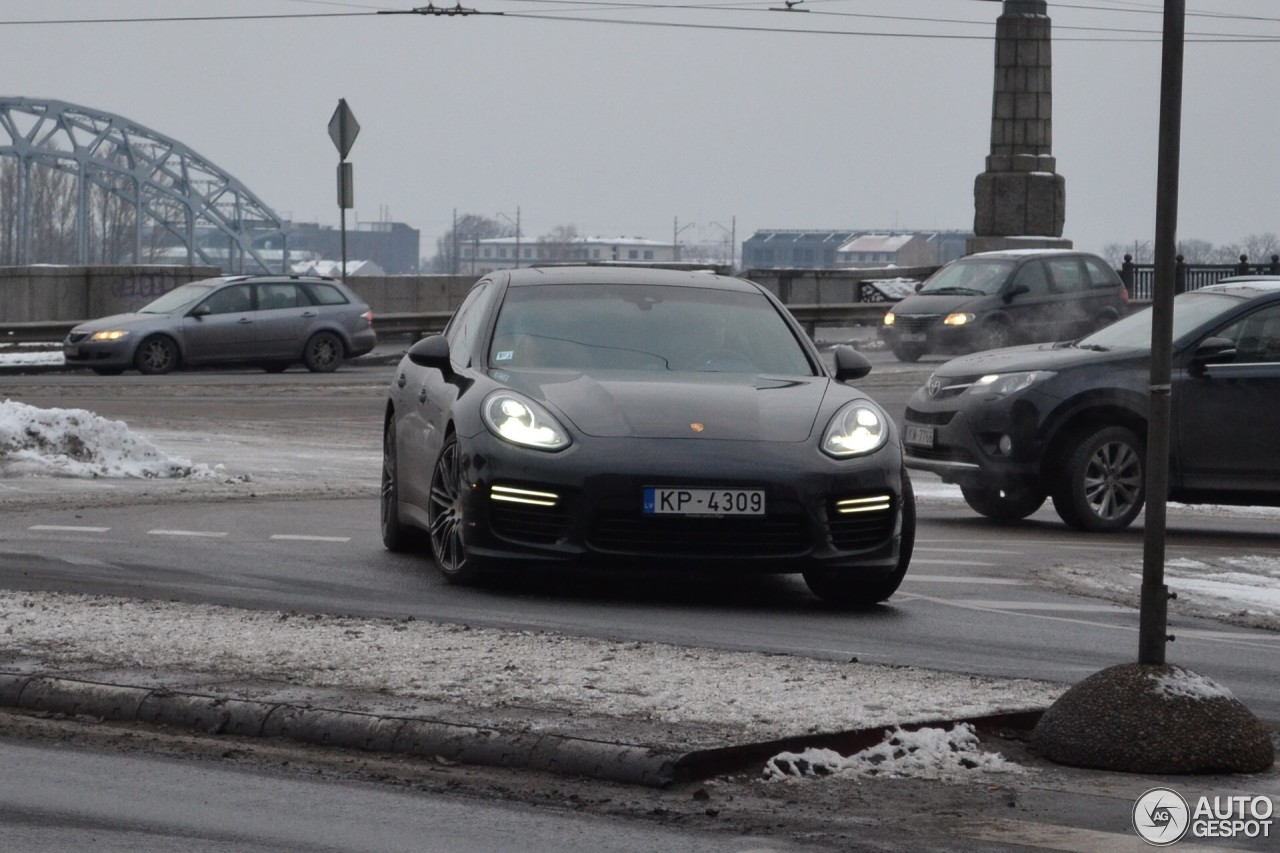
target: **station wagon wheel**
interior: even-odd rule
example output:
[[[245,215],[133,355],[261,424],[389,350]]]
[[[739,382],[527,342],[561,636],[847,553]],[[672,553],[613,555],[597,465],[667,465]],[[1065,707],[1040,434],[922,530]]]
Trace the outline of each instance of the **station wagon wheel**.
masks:
[[[1074,444],[1068,447],[1068,455],[1054,479],[1053,496],[1054,506],[1063,521],[1074,528],[1094,532],[1110,532],[1122,530],[1129,526],[1142,509],[1145,499],[1145,446],[1137,434],[1125,427],[1111,425],[1085,434]]]
[[[432,475],[427,515],[432,553],[443,575],[449,583],[465,584],[474,582],[480,574],[479,561],[468,556],[462,541],[463,510],[461,504],[462,477],[461,472],[461,457],[456,436],[450,435],[445,441]]]
[[[142,373],[148,375],[159,375],[168,373],[177,366],[178,358],[178,352],[177,347],[173,340],[163,335],[155,335],[144,340],[139,346],[135,355],[135,367]]]
[[[1004,523],[1022,520],[1037,511],[1045,502],[1047,495],[1044,490],[1034,486],[1012,486],[1004,489],[992,486],[962,486],[961,490],[965,501],[976,512],[994,521]]]
[[[390,418],[384,431],[382,473],[380,495],[380,530],[384,547],[393,552],[406,552],[418,550],[422,543],[421,531],[399,520],[399,483],[395,420]]]
[[[344,347],[342,341],[336,334],[326,331],[321,331],[312,336],[307,342],[304,348],[303,359],[305,365],[311,372],[334,372],[344,359]]]
[[[816,569],[805,571],[802,576],[810,590],[827,604],[845,608],[868,608],[887,600],[895,593],[905,577],[913,553],[916,528],[916,511],[913,487],[904,470],[902,476],[901,516],[898,564],[888,575],[867,580],[858,570]]]

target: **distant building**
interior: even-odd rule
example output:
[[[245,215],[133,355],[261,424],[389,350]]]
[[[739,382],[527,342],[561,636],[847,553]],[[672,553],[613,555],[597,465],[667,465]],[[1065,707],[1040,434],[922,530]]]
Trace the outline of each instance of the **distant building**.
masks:
[[[610,261],[664,263],[676,260],[673,244],[633,237],[581,237],[562,242],[551,242],[516,238],[512,236],[478,240],[459,243],[459,273],[482,275],[500,269],[564,263],[585,263]]]
[[[797,230],[759,230],[744,242],[742,247],[743,269],[799,268],[804,269],[832,269],[854,267],[905,266],[930,266],[948,262],[964,255],[966,240],[973,236],[971,232],[947,231],[880,231],[847,229],[827,231]]]
[[[349,226],[346,232],[347,259],[358,258],[373,262],[387,274],[395,276],[420,273],[420,232],[403,223],[393,222],[359,222],[353,227]],[[342,257],[342,230],[331,226],[314,223],[289,222],[286,227],[290,257],[317,258],[340,261]]]
[[[343,278],[343,265],[341,260],[311,260],[291,264],[292,272],[299,275],[311,275],[334,278]],[[382,276],[387,274],[376,262],[365,260],[357,260],[348,258],[346,266],[346,277],[367,276]]]

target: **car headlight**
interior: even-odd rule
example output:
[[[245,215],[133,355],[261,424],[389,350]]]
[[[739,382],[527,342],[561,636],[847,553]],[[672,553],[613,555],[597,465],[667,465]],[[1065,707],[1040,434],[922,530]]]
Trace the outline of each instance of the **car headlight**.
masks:
[[[545,408],[527,398],[509,391],[498,391],[490,394],[482,405],[482,416],[487,427],[498,437],[515,445],[550,451],[559,450],[569,445],[570,440],[566,431]]]
[[[130,333],[125,330],[103,330],[95,333],[90,336],[89,340],[94,342],[109,341],[115,341],[124,338]]]
[[[1056,375],[1053,371],[1028,371],[1003,374],[989,374],[981,377],[968,389],[968,393],[1001,395],[1005,395],[1021,391]]]
[[[953,326],[962,326],[972,322],[975,318],[975,314],[962,312],[956,312],[948,315],[943,321],[944,325]]]
[[[839,458],[868,454],[882,447],[887,441],[889,432],[888,419],[882,410],[868,401],[861,400],[849,403],[842,407],[831,420],[825,432],[822,443],[822,450],[829,455]]]
[[[883,322],[884,326],[890,326],[894,325],[896,319],[895,315],[891,310],[884,315]]]

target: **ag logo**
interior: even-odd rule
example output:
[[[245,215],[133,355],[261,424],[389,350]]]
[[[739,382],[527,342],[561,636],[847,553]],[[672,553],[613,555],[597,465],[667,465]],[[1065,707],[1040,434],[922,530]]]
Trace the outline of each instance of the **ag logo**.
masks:
[[[1173,789],[1158,787],[1147,791],[1137,800],[1133,809],[1132,820],[1135,830],[1147,842],[1156,846],[1167,846],[1179,841],[1188,831],[1190,813],[1186,800]]]

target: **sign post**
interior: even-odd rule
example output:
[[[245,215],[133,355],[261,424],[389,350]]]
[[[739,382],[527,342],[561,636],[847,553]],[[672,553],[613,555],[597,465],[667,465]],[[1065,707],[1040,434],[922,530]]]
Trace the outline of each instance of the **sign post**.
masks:
[[[341,222],[341,258],[342,279],[346,280],[347,270],[346,210],[354,207],[354,185],[352,164],[345,161],[361,128],[345,99],[340,99],[328,125],[329,134],[339,153],[340,157],[337,174],[337,191]]]

